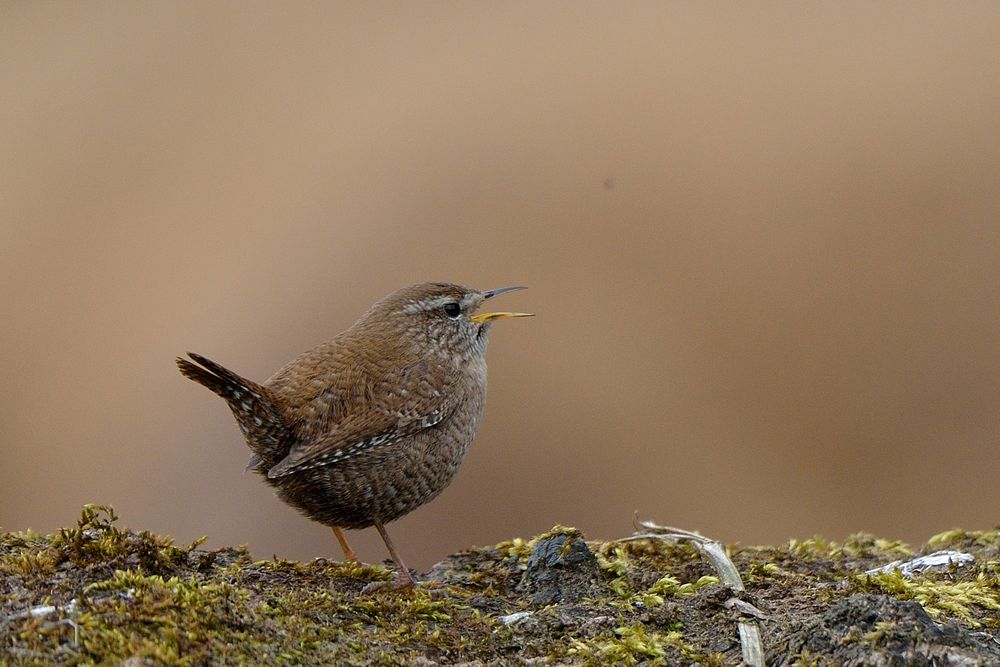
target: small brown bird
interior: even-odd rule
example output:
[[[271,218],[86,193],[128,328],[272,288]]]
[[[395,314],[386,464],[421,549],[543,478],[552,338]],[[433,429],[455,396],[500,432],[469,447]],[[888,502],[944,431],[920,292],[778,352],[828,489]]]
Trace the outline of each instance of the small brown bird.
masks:
[[[495,320],[531,314],[510,312],[474,313],[485,300],[520,287],[480,291],[446,283],[426,283],[399,290],[379,300],[347,330],[299,356],[259,385],[198,354],[188,353],[195,363],[178,357],[177,363],[182,374],[226,399],[253,454],[246,468],[261,473],[280,498],[310,518],[331,527],[348,559],[357,561],[341,530],[376,526],[399,570],[394,587],[411,587],[415,583],[383,526],[436,497],[452,480],[475,435],[482,417],[487,387],[486,347],[490,330]]]

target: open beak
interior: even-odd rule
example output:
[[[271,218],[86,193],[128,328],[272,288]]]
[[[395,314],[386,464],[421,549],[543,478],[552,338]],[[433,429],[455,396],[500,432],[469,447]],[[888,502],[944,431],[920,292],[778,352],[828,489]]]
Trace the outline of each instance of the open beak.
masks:
[[[488,312],[474,315],[470,317],[470,321],[477,324],[491,321],[497,319],[520,317],[530,317],[535,315],[530,313],[508,312]]]
[[[522,286],[510,286],[512,287],[507,287],[484,291],[483,294],[484,299],[488,299],[503,293],[525,289],[528,287]]]
[[[529,313],[507,312],[491,312],[472,315],[470,321],[477,324],[488,322],[499,319],[519,317],[529,317],[534,315]],[[483,292],[484,299],[488,299],[500,294],[511,291],[526,289],[524,286],[512,286]]]

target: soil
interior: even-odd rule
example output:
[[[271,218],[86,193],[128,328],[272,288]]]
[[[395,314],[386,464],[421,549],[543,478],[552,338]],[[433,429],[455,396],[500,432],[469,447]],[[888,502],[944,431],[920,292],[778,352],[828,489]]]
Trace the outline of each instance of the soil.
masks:
[[[658,541],[614,542],[587,541],[578,530],[559,526],[541,536],[458,552],[417,577],[423,582],[417,590],[361,593],[367,584],[391,578],[392,568],[317,560],[305,564],[277,559],[254,562],[243,549],[202,550],[198,544],[178,548],[169,538],[120,528],[111,507],[86,506],[76,526],[51,535],[6,532],[0,536],[0,661],[6,665],[93,664],[158,665],[272,664],[415,665],[740,665],[739,618],[758,618],[768,665],[1000,665],[1000,531],[942,533],[919,549],[859,533],[838,544],[815,539],[769,547],[729,547],[747,590],[737,593],[719,583],[712,569],[694,548]],[[944,549],[959,551],[974,559],[959,566],[954,562],[907,575],[897,567],[874,569]]]

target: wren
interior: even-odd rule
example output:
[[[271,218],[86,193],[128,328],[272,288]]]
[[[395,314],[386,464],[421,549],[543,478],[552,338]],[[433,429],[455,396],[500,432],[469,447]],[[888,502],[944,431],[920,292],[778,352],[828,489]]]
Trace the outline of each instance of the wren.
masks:
[[[416,583],[389,538],[385,525],[437,497],[454,477],[476,433],[483,415],[487,386],[486,347],[494,321],[531,314],[510,312],[475,313],[485,300],[523,286],[481,291],[446,283],[425,283],[401,289],[379,300],[347,330],[298,356],[262,383],[253,382],[200,355],[189,353],[190,360],[177,358],[180,373],[225,398],[253,454],[246,466],[262,475],[281,499],[309,518],[331,527],[348,559],[357,561],[342,530],[376,527],[399,571],[393,588],[410,588]]]

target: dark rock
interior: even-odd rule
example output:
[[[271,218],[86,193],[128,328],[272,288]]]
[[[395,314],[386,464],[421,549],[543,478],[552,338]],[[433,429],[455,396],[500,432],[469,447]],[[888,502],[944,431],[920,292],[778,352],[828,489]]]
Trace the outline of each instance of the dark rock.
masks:
[[[587,545],[580,532],[575,530],[555,534],[539,539],[528,560],[527,568],[523,574],[517,590],[532,595],[532,603],[538,605],[566,602],[575,602],[596,594],[601,588],[602,577],[596,558]]]
[[[771,655],[767,664],[794,664],[797,655],[834,656],[838,664],[850,667],[917,667],[937,665],[1000,665],[1000,646],[992,642],[980,642],[967,629],[954,622],[938,624],[917,602],[900,600],[889,596],[859,594],[832,603],[827,611],[814,620],[792,626],[781,642],[782,650]]]

